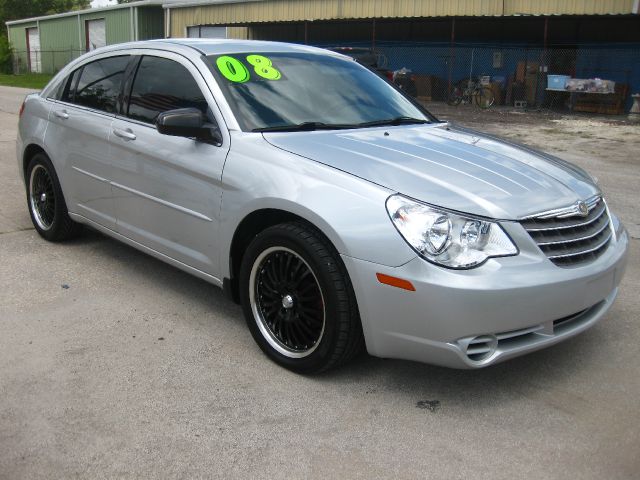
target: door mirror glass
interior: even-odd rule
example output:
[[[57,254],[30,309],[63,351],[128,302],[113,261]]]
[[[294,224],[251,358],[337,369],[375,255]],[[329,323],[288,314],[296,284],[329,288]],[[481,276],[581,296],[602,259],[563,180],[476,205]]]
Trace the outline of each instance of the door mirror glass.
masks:
[[[158,115],[156,121],[156,127],[159,133],[166,135],[193,138],[197,140],[218,145],[222,144],[222,135],[217,125],[205,122],[205,118],[200,110],[195,108],[184,108],[163,112]]]

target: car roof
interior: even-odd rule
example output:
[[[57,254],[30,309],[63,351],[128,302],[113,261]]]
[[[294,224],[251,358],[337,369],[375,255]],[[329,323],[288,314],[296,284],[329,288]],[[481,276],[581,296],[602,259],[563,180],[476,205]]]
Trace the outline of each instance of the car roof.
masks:
[[[236,53],[261,51],[268,52],[292,52],[326,54],[336,54],[325,49],[298,44],[279,42],[248,40],[224,39],[168,38],[164,39],[130,42],[118,44],[96,50],[96,52],[105,52],[109,50],[119,50],[137,48],[151,48],[172,51],[184,51],[185,49],[196,50],[201,54],[208,55],[213,55],[227,53]]]
[[[150,49],[159,50],[177,53],[189,57],[204,55],[231,54],[249,52],[284,52],[293,52],[317,54],[337,56],[345,58],[342,54],[324,49],[305,45],[277,42],[250,40],[220,39],[171,38],[130,42],[115,44],[99,48],[81,56],[68,64],[58,73],[41,93],[41,95],[47,95],[55,88],[58,81],[79,65],[91,61],[94,57],[114,52],[124,52],[135,49],[139,50]]]

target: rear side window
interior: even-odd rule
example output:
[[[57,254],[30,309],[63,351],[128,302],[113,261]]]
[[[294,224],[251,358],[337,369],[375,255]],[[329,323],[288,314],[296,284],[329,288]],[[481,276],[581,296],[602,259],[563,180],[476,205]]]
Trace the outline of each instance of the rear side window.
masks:
[[[103,111],[109,113],[116,113],[117,107],[118,97],[120,93],[123,77],[130,58],[129,56],[120,56],[118,57],[112,57],[96,61],[85,65],[80,72],[80,77],[70,100],[79,105]],[[71,78],[71,85],[73,89],[73,78]]]
[[[130,97],[127,114],[130,118],[147,123],[154,123],[158,114],[170,110],[189,107],[199,109],[206,117],[208,108],[206,100],[194,78],[186,68],[175,61],[163,58],[148,56],[144,56],[141,61],[134,80]]]

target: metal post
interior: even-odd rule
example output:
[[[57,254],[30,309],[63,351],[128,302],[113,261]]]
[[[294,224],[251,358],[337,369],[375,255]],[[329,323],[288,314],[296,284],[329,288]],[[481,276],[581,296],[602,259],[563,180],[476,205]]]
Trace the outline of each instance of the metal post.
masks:
[[[372,22],[372,50],[375,50],[376,44],[376,19],[374,18]]]
[[[547,50],[548,44],[548,31],[549,17],[545,17],[544,20],[543,47],[543,52],[542,50],[540,65],[537,77],[536,88],[536,103],[542,103],[545,99],[541,97],[541,102],[538,102],[538,87],[540,83],[541,76],[545,75],[548,71],[548,54]],[[544,83],[543,85],[540,96],[544,97]]]
[[[452,77],[453,63],[453,59],[455,55],[455,17],[452,17],[451,24],[451,37],[450,41],[449,62],[448,87],[447,98],[450,93],[452,88]]]

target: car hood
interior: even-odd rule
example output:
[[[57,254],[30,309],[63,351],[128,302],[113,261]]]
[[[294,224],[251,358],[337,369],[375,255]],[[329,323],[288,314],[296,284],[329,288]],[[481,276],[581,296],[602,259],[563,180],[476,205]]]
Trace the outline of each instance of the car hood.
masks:
[[[265,133],[264,137],[271,144],[284,150],[333,167],[421,201],[454,210],[499,219],[516,219],[544,211],[567,206],[598,193],[598,189],[582,169],[549,155],[481,133],[448,124],[431,124],[342,131],[325,131],[282,133]]]

